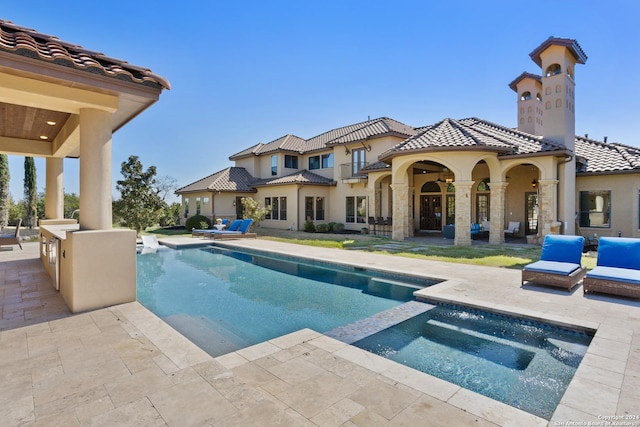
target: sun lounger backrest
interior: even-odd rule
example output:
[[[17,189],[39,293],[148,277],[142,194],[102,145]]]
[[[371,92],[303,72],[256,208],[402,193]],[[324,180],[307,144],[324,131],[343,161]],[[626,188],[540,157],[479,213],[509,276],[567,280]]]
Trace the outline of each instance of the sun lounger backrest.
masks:
[[[229,231],[237,231],[243,221],[239,219],[237,219],[232,222],[232,224],[226,229]]]
[[[246,233],[249,229],[253,221],[252,219],[246,219],[242,221],[242,223],[238,229],[241,233]]]
[[[559,235],[546,235],[544,240],[540,260],[547,261],[566,262],[581,265],[582,250],[584,245],[584,238],[581,236]]]
[[[598,250],[597,265],[602,266],[640,270],[640,239],[630,238],[600,237],[598,241]]]

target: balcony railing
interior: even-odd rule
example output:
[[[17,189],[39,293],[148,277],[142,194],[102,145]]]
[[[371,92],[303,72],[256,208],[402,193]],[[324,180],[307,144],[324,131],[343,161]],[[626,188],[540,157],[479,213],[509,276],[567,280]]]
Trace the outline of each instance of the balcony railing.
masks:
[[[354,179],[367,179],[368,175],[359,171],[370,163],[366,162],[360,162],[358,163],[349,163],[340,165],[340,175],[339,179],[343,180]]]

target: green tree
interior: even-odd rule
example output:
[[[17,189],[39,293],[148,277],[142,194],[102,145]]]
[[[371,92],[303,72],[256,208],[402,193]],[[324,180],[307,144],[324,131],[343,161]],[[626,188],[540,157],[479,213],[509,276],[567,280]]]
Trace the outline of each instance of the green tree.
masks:
[[[249,218],[254,220],[251,227],[252,229],[265,219],[266,215],[271,212],[271,207],[261,207],[259,202],[250,197],[242,197],[241,202],[243,209],[243,218],[247,219]]]
[[[37,211],[37,180],[35,163],[33,157],[25,157],[24,167],[25,171],[24,176],[24,192],[25,214],[25,225],[32,229],[36,225]]]
[[[5,154],[0,154],[0,229],[5,227],[8,225],[10,204],[10,196],[9,189],[10,177],[8,161],[8,156]]]
[[[134,229],[139,234],[143,230],[157,223],[164,205],[155,186],[156,166],[151,166],[144,172],[142,163],[139,160],[138,156],[133,155],[129,157],[128,161],[121,164],[121,173],[125,179],[117,181],[116,189],[120,191],[121,196],[120,200],[114,202],[113,207],[115,216],[120,218],[124,226]]]
[[[70,218],[79,219],[79,197],[74,193],[65,193],[64,196],[64,210],[63,210],[65,218]]]
[[[9,224],[17,224],[18,220],[25,217],[25,206],[23,201],[14,202],[13,198],[10,195],[9,200]]]
[[[44,219],[45,217],[45,192],[41,192],[37,194],[36,212],[37,212],[38,219]]]

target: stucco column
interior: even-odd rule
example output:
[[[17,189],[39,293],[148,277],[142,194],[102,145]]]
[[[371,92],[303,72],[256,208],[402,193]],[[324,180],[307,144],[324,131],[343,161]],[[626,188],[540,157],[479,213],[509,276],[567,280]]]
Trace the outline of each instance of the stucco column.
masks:
[[[112,228],[112,196],[111,192],[112,178],[112,147],[111,114],[104,111],[93,109],[80,109],[80,229],[101,230],[107,230]]]
[[[558,180],[540,180],[538,188],[539,189],[538,198],[538,233],[541,239],[542,238],[549,233],[558,234],[561,223],[557,221],[556,212],[557,212],[556,205]]]
[[[505,182],[491,182],[490,185],[491,194],[490,211],[490,222],[489,243],[494,244],[500,244],[504,243],[504,230],[506,215],[506,189],[509,183]]]
[[[469,246],[472,244],[471,235],[471,189],[474,184],[474,181],[455,181],[455,215],[456,219],[455,228],[455,239],[454,244],[458,246]]]
[[[64,193],[63,164],[63,159],[61,158],[47,157],[46,162],[45,202],[45,219],[60,219],[64,217]]]
[[[397,240],[401,240],[410,235],[408,234],[410,217],[409,212],[409,203],[410,191],[409,186],[405,183],[399,183],[390,185],[393,191],[393,215],[392,219],[393,223],[392,234],[392,239]]]

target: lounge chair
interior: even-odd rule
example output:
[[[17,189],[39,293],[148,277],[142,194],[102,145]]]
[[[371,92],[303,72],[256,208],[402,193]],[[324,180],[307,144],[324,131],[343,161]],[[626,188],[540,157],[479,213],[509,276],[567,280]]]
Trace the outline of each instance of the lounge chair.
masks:
[[[211,233],[218,230],[212,229],[192,229],[192,237],[207,237],[209,233]],[[233,231],[238,229],[242,223],[242,220],[238,219],[235,219],[227,229],[229,231]],[[226,223],[224,219],[222,224],[228,224],[229,220],[227,218]]]
[[[512,237],[516,236],[519,233],[520,229],[520,222],[514,221],[510,221],[508,227],[504,231],[505,235],[509,235]]]
[[[160,246],[156,235],[142,235],[141,237],[143,246],[141,252],[142,254],[153,253],[157,251]]]
[[[0,246],[5,245],[13,245],[17,244],[21,250],[23,249],[21,245],[20,238],[20,230],[22,219],[19,219],[15,230],[14,234],[4,234],[0,235]]]
[[[253,219],[246,219],[241,221],[241,225],[235,230],[213,230],[206,234],[206,236],[215,239],[223,239],[246,238],[257,238],[257,234],[249,232],[249,230],[253,222]]]
[[[583,292],[599,292],[629,297],[640,298],[640,239],[632,238],[599,237],[598,244],[597,266],[588,272],[583,282]]]
[[[532,282],[540,284],[564,288],[569,291],[583,279],[586,273],[586,268],[581,266],[582,249],[585,239],[581,236],[555,235],[546,235],[543,242],[541,255],[539,261],[526,265],[522,271],[522,286],[526,282]]]

